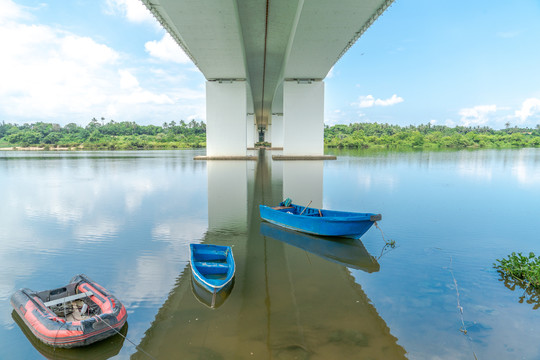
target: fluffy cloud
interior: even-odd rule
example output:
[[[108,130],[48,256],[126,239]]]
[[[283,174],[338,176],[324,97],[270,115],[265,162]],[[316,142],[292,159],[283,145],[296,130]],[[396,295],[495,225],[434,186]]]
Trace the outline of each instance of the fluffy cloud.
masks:
[[[129,21],[137,23],[144,23],[142,22],[154,23],[159,26],[157,22],[153,16],[143,3],[139,0],[106,0],[105,6],[105,11],[107,14],[114,15],[119,14],[124,17]]]
[[[523,102],[520,110],[515,110],[515,117],[517,117],[521,123],[525,122],[529,118],[535,115],[540,115],[540,99],[536,98],[528,98]]]
[[[28,9],[18,5],[9,0],[0,0],[0,42],[3,46],[0,62],[0,119],[9,122],[34,122],[38,121],[55,122],[63,125],[74,122],[84,125],[93,117],[105,116],[120,121],[136,121],[142,123],[188,119],[204,115],[204,89],[193,90],[193,83],[188,88],[187,82],[195,80],[202,83],[203,79],[199,74],[179,66],[188,60],[186,56],[168,35],[148,46],[151,57],[172,60],[167,63],[153,61],[147,57],[139,57],[119,52],[100,41],[44,24],[40,24]],[[129,1],[116,1],[127,9],[131,6]]]
[[[97,103],[103,101],[104,92],[103,86],[107,87],[110,77],[111,66],[118,60],[119,54],[112,49],[89,38],[63,32],[44,25],[28,25],[9,22],[0,25],[0,41],[7,49],[0,58],[0,112],[11,117],[27,116],[31,117],[34,113],[44,117],[54,117],[57,113],[69,111],[84,112]]]
[[[139,82],[135,76],[129,71],[124,69],[125,70],[119,70],[120,80],[120,87],[123,89],[134,89],[132,88],[138,89],[139,87]]]
[[[168,33],[165,33],[161,40],[157,41],[150,41],[145,44],[145,50],[152,56],[161,60],[165,61],[169,61],[177,63],[191,63],[190,59]]]
[[[394,105],[400,103],[405,100],[395,94],[391,98],[385,99],[376,99],[371,95],[363,96],[359,96],[358,102],[352,103],[352,105],[362,108],[367,108],[377,106],[389,106]]]
[[[21,10],[22,9],[11,0],[0,0],[0,23],[1,23],[15,19],[24,19],[29,18],[29,15]]]
[[[460,110],[459,114],[461,117],[461,124],[465,126],[477,126],[484,125],[490,120],[489,115],[497,111],[497,105],[480,105],[472,108],[465,108]]]

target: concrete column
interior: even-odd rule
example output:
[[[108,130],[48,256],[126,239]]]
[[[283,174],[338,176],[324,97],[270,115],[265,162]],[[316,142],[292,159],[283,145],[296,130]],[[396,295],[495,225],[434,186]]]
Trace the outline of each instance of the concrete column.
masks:
[[[247,117],[246,123],[247,145],[248,148],[253,147],[256,142],[258,142],[257,128],[255,122],[255,115],[253,114],[248,114]]]
[[[246,156],[247,150],[246,115],[246,81],[223,82],[215,81],[206,81],[206,103],[207,125],[207,156]]]
[[[283,91],[283,155],[288,156],[322,156],[324,152],[324,83],[321,81],[285,81]]]
[[[271,131],[272,147],[277,148],[282,148],[283,146],[283,114],[272,114],[272,122]]]

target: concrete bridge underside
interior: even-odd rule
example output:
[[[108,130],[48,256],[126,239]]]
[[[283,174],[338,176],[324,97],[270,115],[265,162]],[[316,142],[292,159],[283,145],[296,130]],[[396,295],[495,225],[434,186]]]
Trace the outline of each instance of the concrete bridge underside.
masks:
[[[258,141],[260,134],[275,147],[283,147],[283,155],[322,155],[324,123],[324,79],[332,67],[376,19],[383,13],[394,0],[342,0],[336,3],[323,0],[141,0],[182,48],[207,79],[207,156],[245,156],[248,148]]]

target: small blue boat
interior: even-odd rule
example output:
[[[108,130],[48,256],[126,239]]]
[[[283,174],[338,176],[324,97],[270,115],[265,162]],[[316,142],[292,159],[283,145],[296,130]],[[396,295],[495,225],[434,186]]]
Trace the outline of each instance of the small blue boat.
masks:
[[[204,244],[190,244],[190,248],[191,254],[190,258],[193,280],[198,285],[197,289],[201,289],[209,293],[210,297],[204,296],[198,291],[198,297],[204,297],[208,298],[207,304],[213,309],[216,305],[216,300],[219,293],[229,293],[234,283],[235,265],[233,254],[231,247],[227,246]]]
[[[269,222],[286,228],[311,234],[326,236],[338,236],[359,238],[372,226],[375,221],[379,221],[382,217],[380,214],[348,212],[318,209],[294,204],[288,199],[275,207],[271,207],[264,205],[259,205],[260,215],[262,219]]]

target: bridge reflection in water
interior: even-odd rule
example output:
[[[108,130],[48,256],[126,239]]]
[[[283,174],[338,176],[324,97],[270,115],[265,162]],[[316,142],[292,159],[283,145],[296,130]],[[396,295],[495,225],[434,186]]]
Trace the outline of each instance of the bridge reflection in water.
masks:
[[[358,241],[353,245],[356,253],[363,258],[357,260],[335,261],[321,254],[320,248],[315,239],[296,239],[293,244],[262,234],[258,207],[260,203],[275,204],[282,200],[284,194],[282,189],[302,188],[301,185],[284,184],[282,174],[284,170],[279,163],[273,176],[269,161],[262,153],[254,170],[247,163],[236,164],[238,180],[233,173],[219,174],[227,167],[224,162],[212,167],[215,162],[208,162],[209,206],[214,208],[208,212],[224,212],[225,218],[234,218],[235,225],[227,227],[224,221],[209,220],[209,229],[202,242],[233,246],[237,266],[235,284],[231,294],[219,308],[211,309],[199,302],[192,292],[189,265],[179,277],[167,300],[162,306],[140,344],[141,348],[159,359],[394,359],[405,358],[405,352],[354,279],[345,265],[371,272],[378,271],[378,265]],[[321,188],[316,200],[322,204],[322,162],[316,166],[312,162],[307,165],[312,176],[314,167],[321,169],[319,183],[308,189]],[[295,162],[296,173],[302,174],[302,162]],[[133,355],[133,359],[146,359],[146,355],[140,352]],[[243,214],[246,218],[243,227],[238,220]],[[226,189],[230,184],[236,184],[236,190]],[[242,192],[244,188],[248,196],[242,197]],[[305,182],[306,178],[299,177],[299,182]],[[243,210],[238,202],[246,204]],[[222,190],[228,193],[219,195]],[[285,181],[291,181],[290,175]]]

